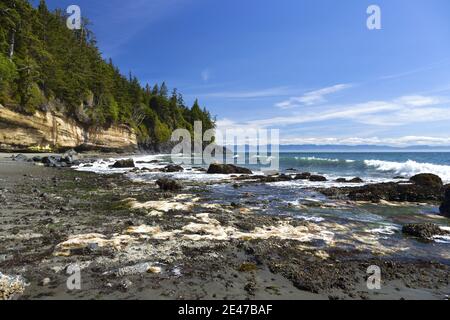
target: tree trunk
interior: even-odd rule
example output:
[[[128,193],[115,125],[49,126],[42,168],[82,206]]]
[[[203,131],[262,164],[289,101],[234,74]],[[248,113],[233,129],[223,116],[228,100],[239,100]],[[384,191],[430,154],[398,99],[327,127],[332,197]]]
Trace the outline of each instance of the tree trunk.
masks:
[[[16,31],[14,28],[11,35],[10,49],[9,52],[9,59],[12,60],[14,54],[15,44],[15,37]]]

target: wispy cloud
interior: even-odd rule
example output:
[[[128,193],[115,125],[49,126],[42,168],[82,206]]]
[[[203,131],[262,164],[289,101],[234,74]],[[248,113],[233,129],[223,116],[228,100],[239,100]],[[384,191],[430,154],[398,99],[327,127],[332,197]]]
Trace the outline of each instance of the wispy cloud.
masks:
[[[280,140],[280,144],[313,145],[380,145],[395,146],[399,147],[419,145],[438,146],[450,146],[450,137],[422,136],[406,136],[390,138],[382,138],[374,136],[376,137],[345,137],[341,138],[333,137],[316,137],[310,138],[286,137]]]
[[[362,103],[345,105],[321,107],[320,110],[316,108],[283,116],[271,118],[252,120],[241,124],[253,127],[279,127],[334,120],[342,120],[364,124],[376,126],[400,126],[414,123],[429,122],[445,120],[450,120],[450,111],[449,107],[445,105],[449,100],[438,97],[415,95],[404,96],[388,101],[370,101]]]
[[[273,87],[275,88],[270,88],[259,90],[237,91],[229,91],[217,92],[201,94],[200,96],[217,98],[228,99],[253,99],[260,98],[277,97],[284,96],[288,94],[292,93],[292,88],[288,87]]]
[[[414,75],[420,73],[432,70],[436,68],[441,67],[448,64],[450,61],[450,59],[445,59],[440,61],[439,61],[429,65],[411,70],[394,74],[386,75],[379,78],[379,80],[386,80],[397,79],[406,77]]]
[[[293,108],[301,106],[309,106],[318,104],[326,102],[326,96],[333,94],[352,87],[352,85],[348,84],[339,84],[332,86],[313,91],[308,92],[301,96],[297,97],[293,97],[287,100],[277,103],[276,105],[278,108],[285,109]]]
[[[207,82],[210,78],[211,74],[209,69],[206,69],[201,72],[201,77],[204,82]]]

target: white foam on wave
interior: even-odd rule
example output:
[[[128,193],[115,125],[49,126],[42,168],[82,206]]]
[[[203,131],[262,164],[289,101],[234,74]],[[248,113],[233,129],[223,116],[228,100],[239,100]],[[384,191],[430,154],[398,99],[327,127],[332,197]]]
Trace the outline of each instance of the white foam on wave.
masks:
[[[316,157],[312,156],[313,157],[295,157],[296,160],[316,161],[331,162],[338,162],[341,160],[337,159],[332,159]]]
[[[439,176],[445,181],[450,181],[450,166],[444,165],[440,165],[428,163],[421,163],[411,160],[404,162],[396,162],[376,160],[365,160],[364,162],[367,166],[372,167],[380,171],[389,172],[393,172],[398,175],[411,176],[418,174],[425,173],[431,173]]]
[[[357,161],[348,159],[344,160],[339,159],[323,158],[312,156],[310,157],[295,157],[296,160],[310,161],[325,162],[340,162],[353,163]]]

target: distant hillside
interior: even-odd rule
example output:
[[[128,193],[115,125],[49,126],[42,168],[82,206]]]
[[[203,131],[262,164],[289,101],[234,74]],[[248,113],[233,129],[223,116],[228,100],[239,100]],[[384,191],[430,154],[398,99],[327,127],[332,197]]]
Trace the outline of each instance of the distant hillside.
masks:
[[[52,112],[65,115],[87,130],[93,128],[102,128],[107,129],[113,126],[127,125],[135,132],[141,147],[153,147],[168,141],[172,130],[178,128],[184,128],[193,131],[193,121],[202,121],[204,130],[215,128],[215,122],[207,110],[200,107],[197,100],[192,107],[186,106],[182,96],[175,88],[170,94],[165,83],[142,87],[137,78],[131,75],[124,77],[111,60],[104,61],[96,44],[95,36],[89,29],[89,22],[84,18],[81,30],[70,31],[66,26],[67,16],[61,10],[49,11],[44,0],[35,8],[26,0],[0,0],[0,104],[15,112],[27,115]]]

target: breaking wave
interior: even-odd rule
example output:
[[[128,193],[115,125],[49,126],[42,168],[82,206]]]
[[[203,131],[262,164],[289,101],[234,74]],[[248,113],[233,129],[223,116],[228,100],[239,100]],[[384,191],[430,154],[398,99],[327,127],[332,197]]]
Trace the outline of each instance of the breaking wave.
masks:
[[[428,163],[421,163],[411,160],[404,162],[395,162],[376,160],[365,160],[364,162],[366,166],[374,168],[377,170],[385,172],[392,172],[396,174],[409,177],[417,174],[424,173],[431,173],[439,176],[446,181],[450,181],[450,166],[444,165],[440,165]]]

